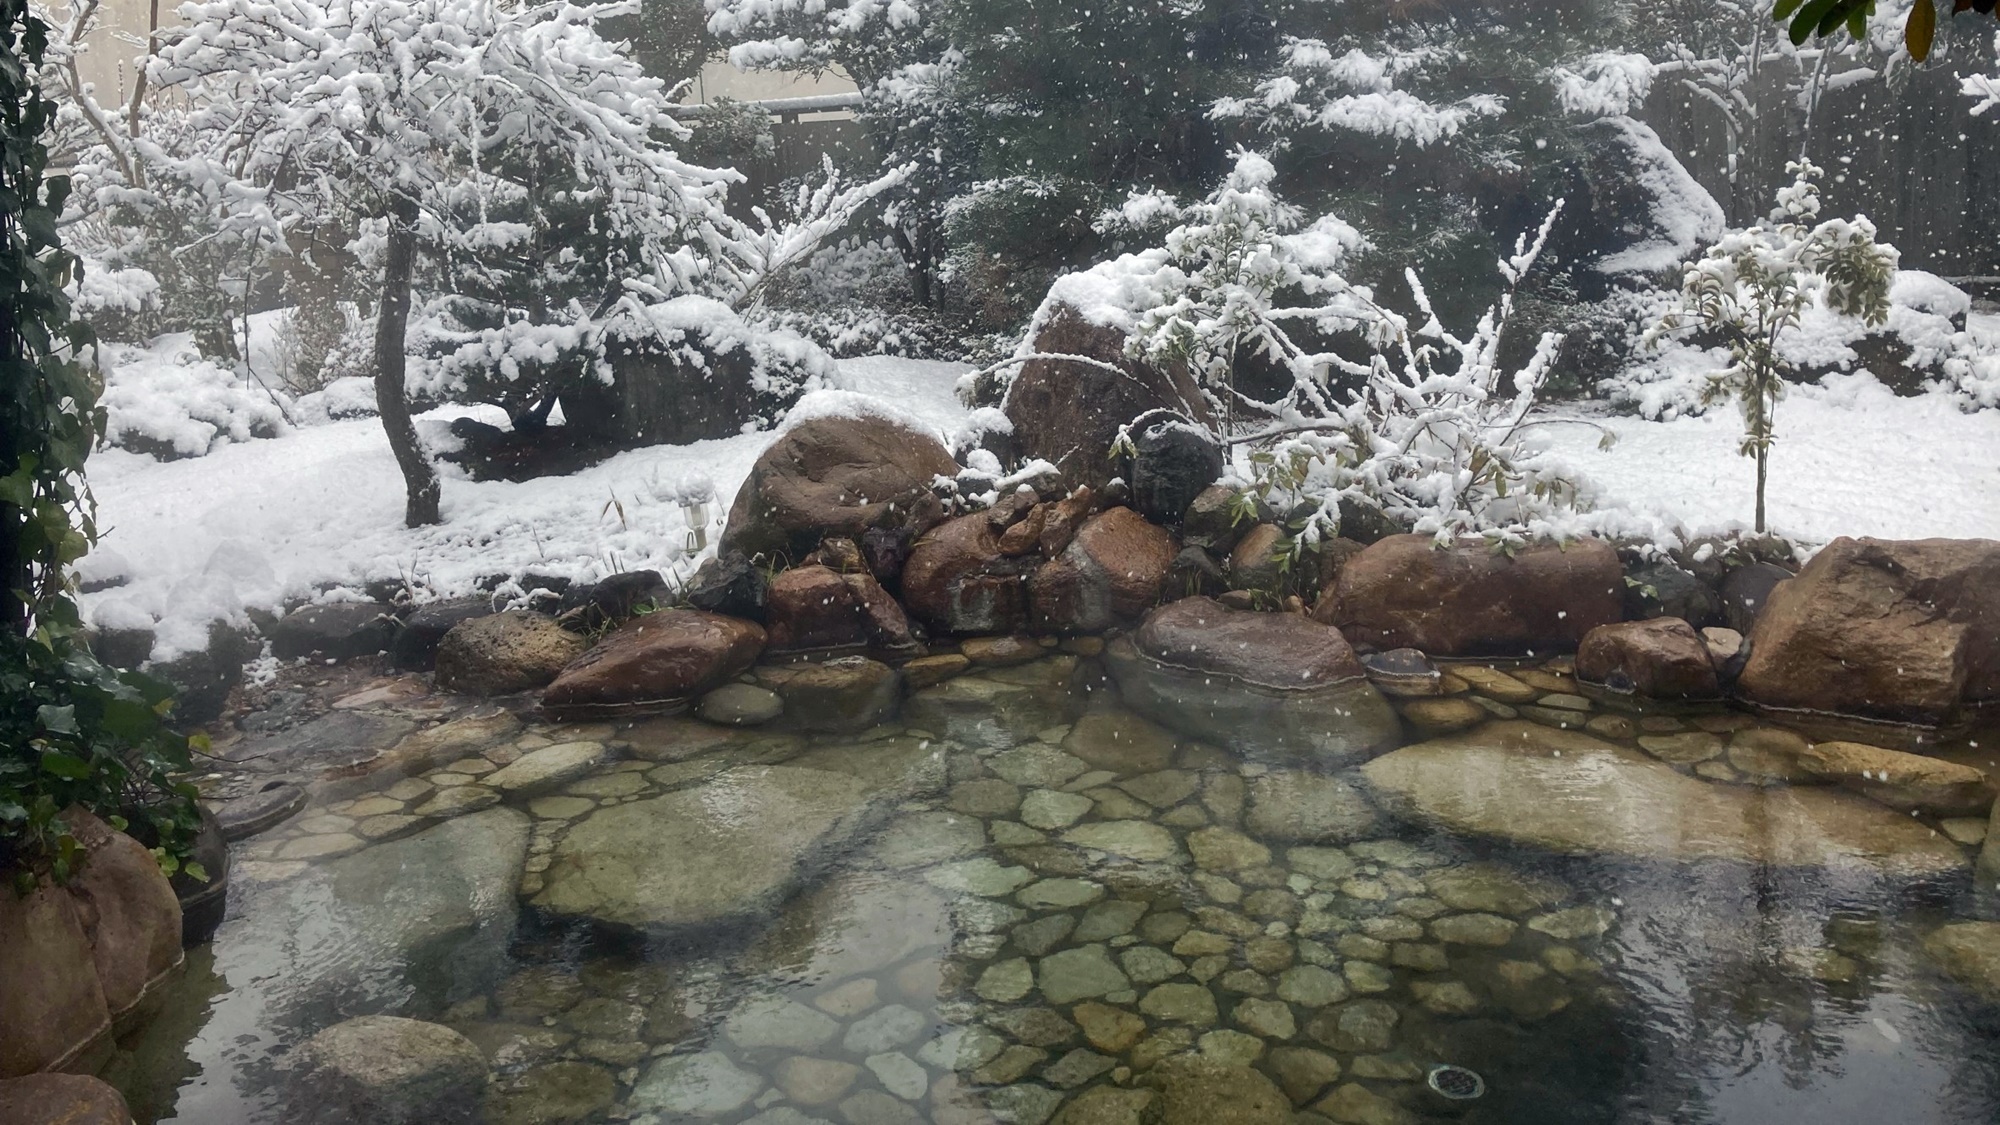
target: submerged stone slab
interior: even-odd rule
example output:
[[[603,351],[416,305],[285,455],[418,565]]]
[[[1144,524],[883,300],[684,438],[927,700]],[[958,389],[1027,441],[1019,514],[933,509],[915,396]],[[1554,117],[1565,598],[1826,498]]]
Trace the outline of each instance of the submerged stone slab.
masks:
[[[1454,831],[1536,846],[1563,853],[1677,861],[1737,860],[1781,866],[1825,867],[1906,879],[1945,875],[1965,868],[1961,850],[1925,825],[1854,796],[1821,788],[1759,788],[1707,783],[1644,755],[1585,735],[1521,722],[1498,722],[1476,731],[1407,747],[1370,762],[1360,770],[1377,802],[1407,817]]]
[[[1401,720],[1366,676],[1340,631],[1294,614],[1241,612],[1204,597],[1188,598],[1153,612],[1131,638],[1114,642],[1106,650],[1107,663],[1129,708],[1177,732],[1225,745],[1246,756],[1338,766],[1364,760],[1395,745],[1401,737]]]
[[[795,887],[808,861],[823,854],[859,823],[875,788],[855,776],[823,770],[780,766],[728,769],[703,785],[647,800],[604,808],[575,826],[557,847],[534,905],[553,913],[639,929],[707,925],[738,919],[772,908]]]

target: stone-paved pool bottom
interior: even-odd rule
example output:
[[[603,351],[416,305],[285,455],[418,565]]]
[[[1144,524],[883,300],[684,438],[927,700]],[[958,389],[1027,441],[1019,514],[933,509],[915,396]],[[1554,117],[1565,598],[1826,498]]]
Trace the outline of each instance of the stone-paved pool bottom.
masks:
[[[729,730],[678,717],[613,727],[528,725],[506,712],[474,712],[417,735],[443,768],[342,793],[237,849],[235,898],[224,930],[107,1070],[146,1119],[225,1125],[302,1121],[291,1053],[320,1030],[359,1016],[401,1015],[454,1028],[484,1055],[492,1077],[457,1110],[496,1125],[600,1121],[880,1125],[1263,1125],[1267,1123],[1958,1122],[1992,1120],[2000,1101],[1995,1009],[1942,976],[1921,947],[1940,921],[1980,914],[1948,840],[1917,879],[1845,866],[1783,867],[1705,855],[1562,858],[1426,831],[1377,809],[1362,778],[1246,761],[1170,734],[1084,688],[1076,658],[1060,654],[1012,668],[983,669],[912,695],[899,721],[856,736]],[[1557,722],[1492,721],[1454,739],[1550,737],[1549,754],[1593,713],[1544,671]],[[1454,1103],[1428,1088],[1438,1064],[1466,1066],[1485,1078],[1484,1096]],[[1651,733],[1726,739],[1736,717],[1654,721]],[[1750,781],[1718,751],[1677,774],[1725,787]],[[1633,720],[1599,715],[1604,736],[1642,736]]]

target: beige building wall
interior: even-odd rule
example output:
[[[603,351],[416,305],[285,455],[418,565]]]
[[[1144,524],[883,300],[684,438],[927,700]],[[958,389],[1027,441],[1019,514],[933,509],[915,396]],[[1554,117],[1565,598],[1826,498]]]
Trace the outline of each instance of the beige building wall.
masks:
[[[683,99],[684,104],[704,104],[724,97],[738,101],[757,101],[856,92],[857,86],[849,77],[837,70],[817,77],[796,73],[773,71],[738,71],[724,56],[708,60]]]
[[[155,7],[162,27],[178,23],[176,11],[181,0],[98,0],[94,10],[91,33],[84,38],[78,68],[84,80],[93,85],[98,102],[111,108],[123,103],[130,93],[138,73],[138,60],[146,51],[146,39],[153,26]],[[67,5],[51,5],[52,13],[65,20],[73,9]]]

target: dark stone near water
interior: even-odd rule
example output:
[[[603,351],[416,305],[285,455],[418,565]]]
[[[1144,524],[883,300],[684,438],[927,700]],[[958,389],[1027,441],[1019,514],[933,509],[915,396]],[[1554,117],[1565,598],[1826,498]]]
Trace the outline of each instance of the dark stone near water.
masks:
[[[171,718],[177,725],[188,726],[212,721],[222,715],[230,694],[241,681],[244,665],[257,656],[257,646],[244,631],[219,621],[210,625],[208,647],[201,651],[186,653],[171,660],[153,663],[145,669],[148,673],[176,688],[176,699]]]
[[[642,570],[611,575],[595,583],[572,587],[564,592],[558,607],[558,615],[568,621],[572,615],[590,628],[623,622],[641,612],[665,606],[672,600],[672,593],[663,576],[657,570]]]
[[[1724,624],[1747,637],[1752,634],[1757,619],[1769,602],[1772,594],[1779,586],[1793,579],[1793,573],[1778,564],[1759,562],[1732,569],[1723,578],[1719,588]]]
[[[13,1125],[131,1125],[131,1113],[119,1092],[101,1080],[89,1076],[69,1074],[34,1074],[0,1081],[0,1120]]]
[[[1572,651],[1590,630],[1622,618],[1623,571],[1614,548],[1598,540],[1525,547],[1511,556],[1494,551],[1484,540],[1466,540],[1441,549],[1430,536],[1402,535],[1380,540],[1348,561],[1336,587],[1338,602],[1331,614],[1350,641],[1383,649],[1413,647],[1435,656],[1515,655]]]
[[[741,552],[725,551],[703,563],[685,591],[685,600],[691,608],[717,614],[760,621],[764,618],[768,592],[768,578],[764,569],[754,564]]]
[[[1134,452],[1130,481],[1133,507],[1150,521],[1164,525],[1177,525],[1198,497],[1221,476],[1224,465],[1224,449],[1206,427],[1177,414],[1134,425]]]
[[[1706,643],[1688,622],[1677,618],[1663,617],[1601,626],[1586,636],[1576,656],[1576,674],[1580,680],[1618,694],[1627,694],[1650,700],[1684,702],[1719,699],[1721,690],[1716,668]]]
[[[390,647],[400,626],[391,606],[375,603],[334,603],[300,608],[273,623],[266,631],[273,655],[282,661],[309,657],[331,660],[346,660],[382,652]]]
[[[893,584],[899,580],[913,547],[916,535],[911,527],[873,527],[864,532],[859,543],[866,567],[880,583]]]
[[[765,629],[753,622],[690,610],[667,610],[630,621],[574,661],[543,693],[543,707],[561,718],[602,717],[678,708],[748,669],[765,647]]]
[[[568,663],[581,654],[587,642],[543,614],[511,611],[464,621],[449,630],[437,648],[435,681],[446,690],[481,696],[508,695],[538,689],[552,682]]]
[[[1165,586],[1166,597],[1174,599],[1197,596],[1217,597],[1227,589],[1227,578],[1221,566],[1209,552],[1201,547],[1190,546],[1184,548],[1175,558],[1170,568]]]
[[[1661,618],[1679,618],[1697,629],[1718,623],[1722,617],[1722,602],[1714,590],[1695,575],[1669,562],[1643,563],[1628,570],[1624,598],[1625,616],[1633,622]]]
[[[493,615],[492,599],[483,595],[430,603],[418,608],[405,619],[391,646],[391,660],[399,670],[425,671],[434,668],[438,646],[450,629],[462,622]]]
[[[930,489],[937,476],[954,476],[960,468],[936,438],[878,417],[820,417],[803,422],[780,437],[759,458],[734,501],[722,539],[721,550],[781,562],[804,560],[829,535],[861,540],[870,528],[907,528],[919,534],[937,523],[944,511]]]
[[[234,841],[253,837],[287,820],[304,807],[308,795],[303,788],[290,782],[272,781],[252,793],[228,802],[217,811],[216,819],[225,840]]]
[[[1042,565],[1029,580],[1029,592],[1036,626],[1057,633],[1097,633],[1119,622],[1135,619],[1157,602],[1176,553],[1172,535],[1130,508],[1113,508],[1089,519],[1059,556]]]
[[[200,826],[189,858],[203,868],[206,879],[198,879],[185,868],[173,876],[170,883],[180,901],[182,922],[181,941],[184,946],[193,946],[209,940],[224,920],[228,896],[230,861],[226,835],[217,817],[205,808],[200,811]]]

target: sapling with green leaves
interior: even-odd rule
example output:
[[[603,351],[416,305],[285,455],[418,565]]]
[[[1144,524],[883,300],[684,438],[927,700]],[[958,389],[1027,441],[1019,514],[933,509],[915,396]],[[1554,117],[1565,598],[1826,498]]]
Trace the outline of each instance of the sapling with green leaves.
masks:
[[[1876,241],[1876,227],[1864,216],[1817,221],[1821,203],[1815,180],[1823,171],[1804,161],[1788,164],[1793,182],[1779,190],[1769,224],[1732,231],[1684,270],[1682,285],[1672,304],[1646,335],[1650,345],[1672,331],[1692,330],[1719,336],[1729,350],[1730,365],[1711,375],[1702,395],[1706,404],[1735,399],[1744,417],[1745,433],[1739,452],[1755,459],[1757,471],[1755,529],[1759,535],[1767,531],[1766,496],[1770,451],[1775,442],[1774,413],[1793,368],[1780,346],[1787,334],[1798,330],[1805,311],[1818,305],[1876,326],[1887,321],[1890,287],[1900,259],[1895,247]]]

